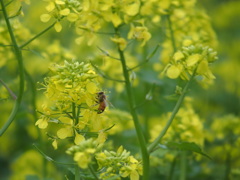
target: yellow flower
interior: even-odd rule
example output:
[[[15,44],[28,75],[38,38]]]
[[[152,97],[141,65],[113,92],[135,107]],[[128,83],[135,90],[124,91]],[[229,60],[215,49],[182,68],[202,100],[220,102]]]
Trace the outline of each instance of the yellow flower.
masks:
[[[57,147],[58,148],[57,140],[55,139],[52,143],[52,145],[56,151]]]
[[[201,57],[201,55],[199,54],[192,54],[194,55],[190,55],[186,60],[187,66],[192,66],[196,64],[196,63],[200,61]]]
[[[148,32],[148,28],[143,26],[139,26],[135,27],[136,26],[131,25],[131,28],[128,34],[128,39],[136,39],[140,41],[142,41],[141,46],[144,46],[147,41],[151,38],[151,34]]]
[[[118,27],[122,22],[122,21],[118,14],[114,13],[115,14],[112,14],[111,18],[112,24],[113,22],[114,27]]]
[[[37,126],[41,129],[43,129],[47,128],[48,124],[48,122],[49,118],[45,116],[42,115],[40,119],[39,118],[35,124]]]
[[[169,78],[174,79],[178,78],[182,71],[182,66],[180,65],[171,65],[167,70],[167,72],[166,73]]]
[[[54,27],[56,31],[56,32],[60,32],[62,30],[62,26],[60,22],[57,22],[54,26]]]
[[[83,152],[78,152],[76,153],[75,153],[74,157],[74,161],[76,161],[78,163],[79,167],[83,168],[84,169],[88,168],[88,165],[91,160],[88,154],[87,154]]]
[[[111,38],[112,41],[118,44],[118,45],[122,51],[126,48],[127,44],[127,41],[123,38],[119,37],[120,38]]]
[[[176,51],[178,52],[174,53],[173,58],[175,61],[176,62],[184,58],[184,54],[180,51]]]
[[[40,17],[41,21],[44,22],[48,22],[51,18],[52,17],[48,14],[42,14]]]
[[[76,132],[75,131],[75,136],[74,143],[77,145],[81,143],[81,142],[85,140],[85,137],[83,135],[79,134]]]
[[[57,132],[57,136],[61,139],[65,139],[65,138],[73,136],[73,129],[72,124],[73,126],[73,120],[67,117],[60,117],[59,120],[60,121],[64,124],[65,127],[64,128],[60,128]]]
[[[123,10],[127,15],[131,16],[135,16],[137,13],[138,15],[138,13],[140,9],[140,1],[138,0],[133,0],[131,1],[130,1],[127,3],[126,4],[123,8]]]

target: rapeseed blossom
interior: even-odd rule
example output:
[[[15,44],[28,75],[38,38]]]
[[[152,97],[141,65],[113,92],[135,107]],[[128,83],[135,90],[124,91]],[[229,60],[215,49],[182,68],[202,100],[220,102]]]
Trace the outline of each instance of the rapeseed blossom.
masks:
[[[103,122],[104,116],[103,114],[98,114],[98,105],[97,93],[101,90],[98,81],[98,76],[89,63],[80,62],[72,60],[72,62],[64,61],[64,65],[54,64],[50,67],[50,69],[53,75],[49,77],[45,78],[45,82],[41,85],[44,85],[45,95],[50,101],[42,106],[41,115],[35,124],[42,129],[47,129],[51,132],[48,133],[53,142],[52,144],[55,149],[59,146],[57,144],[59,140],[68,138],[73,139],[74,144],[78,144],[85,139],[86,134],[91,131],[101,136],[97,139],[103,143],[106,139],[105,134],[101,132],[105,127]]]
[[[193,75],[194,72],[196,76],[198,76],[202,78],[200,80],[204,83],[208,83],[212,81],[215,77],[212,73],[210,69],[209,65],[216,60],[217,60],[217,52],[207,46],[197,45],[196,46],[192,45],[191,46],[185,47],[175,53],[174,54],[171,61],[166,67],[164,71],[169,78],[174,79],[178,78],[179,77],[184,80],[189,80],[190,76]],[[196,68],[196,73],[195,71]]]

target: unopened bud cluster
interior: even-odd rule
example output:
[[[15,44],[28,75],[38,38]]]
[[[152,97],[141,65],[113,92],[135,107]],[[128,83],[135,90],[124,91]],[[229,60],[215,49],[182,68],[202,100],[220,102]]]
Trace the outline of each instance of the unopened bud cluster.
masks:
[[[100,175],[101,179],[108,179],[112,177],[116,177],[118,174],[122,177],[129,177],[134,180],[134,179],[138,180],[139,179],[139,175],[142,175],[142,166],[141,162],[140,162],[132,156],[131,157],[130,152],[126,151],[121,145],[116,152],[112,151],[106,151],[106,150],[96,155],[96,158],[100,169],[104,170],[103,171]]]

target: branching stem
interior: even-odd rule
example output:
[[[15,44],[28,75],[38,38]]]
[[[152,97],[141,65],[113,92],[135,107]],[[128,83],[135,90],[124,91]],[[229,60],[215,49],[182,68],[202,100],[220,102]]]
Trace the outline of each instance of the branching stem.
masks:
[[[165,126],[157,138],[150,144],[148,148],[148,152],[151,153],[155,148],[164,136],[169,128],[171,124],[173,121],[173,120],[178,112],[178,111],[180,108],[186,94],[188,90],[190,84],[194,78],[196,70],[197,69],[195,69],[190,79],[185,86],[182,93],[177,102],[170,117]]]
[[[30,39],[26,42],[20,46],[18,47],[21,48],[21,49],[26,46],[39,37],[52,28],[56,23],[55,21],[54,23],[39,33]]]
[[[8,128],[13,121],[17,113],[21,103],[23,95],[24,89],[24,70],[23,59],[21,49],[18,45],[9,20],[5,6],[3,1],[1,0],[1,4],[4,17],[8,30],[13,46],[14,51],[16,58],[18,62],[19,78],[19,91],[18,96],[16,100],[13,108],[9,117],[7,121],[0,130],[0,135],[1,137]]]
[[[131,114],[133,119],[135,128],[137,135],[138,140],[140,145],[142,158],[143,162],[143,180],[149,180],[149,153],[148,153],[146,144],[142,129],[135,109],[135,106],[132,89],[130,81],[128,69],[126,63],[126,61],[123,50],[122,51],[118,45],[118,51],[120,58],[122,66],[125,83],[127,92],[128,100],[130,111]],[[118,29],[115,29],[117,35],[118,33],[119,35]]]

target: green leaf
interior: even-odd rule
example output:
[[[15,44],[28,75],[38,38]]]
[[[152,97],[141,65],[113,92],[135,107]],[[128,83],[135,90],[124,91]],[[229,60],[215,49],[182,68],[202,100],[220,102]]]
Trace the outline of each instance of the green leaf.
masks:
[[[190,151],[201,154],[202,155],[210,159],[212,158],[206,154],[202,152],[201,148],[196,144],[192,142],[169,142],[166,144],[167,148],[172,149],[184,151]]]

